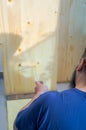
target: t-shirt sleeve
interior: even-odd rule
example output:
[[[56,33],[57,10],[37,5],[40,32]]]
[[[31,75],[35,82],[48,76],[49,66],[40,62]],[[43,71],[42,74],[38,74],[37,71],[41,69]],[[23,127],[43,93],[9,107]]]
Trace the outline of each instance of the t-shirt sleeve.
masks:
[[[53,94],[53,92],[48,92],[44,94],[43,94],[36,99],[31,105],[24,110],[20,112],[19,113],[16,119],[16,126],[18,129],[19,130],[36,130],[41,126],[45,124],[44,121],[45,123],[47,119],[47,115],[49,114],[50,107],[52,110],[53,106],[53,102],[54,98],[57,94],[58,93],[54,94],[56,93]]]
[[[45,108],[45,104],[44,106],[45,102],[45,98],[44,97],[46,96],[42,95],[44,96],[41,96],[37,99],[28,107],[24,110],[22,110],[22,111],[18,113],[16,120],[16,126],[18,129],[19,130],[36,130],[38,126],[37,127],[38,121],[37,123],[38,119],[38,118],[41,112],[41,115]]]

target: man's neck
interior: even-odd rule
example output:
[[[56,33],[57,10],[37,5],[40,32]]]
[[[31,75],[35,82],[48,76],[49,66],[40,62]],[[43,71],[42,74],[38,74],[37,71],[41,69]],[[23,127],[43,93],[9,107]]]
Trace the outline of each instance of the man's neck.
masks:
[[[76,88],[77,88],[85,92],[86,92],[86,75],[85,75],[83,73],[79,74],[76,78]]]
[[[76,84],[76,88],[77,88],[82,91],[86,92],[86,84],[82,83],[78,84]]]

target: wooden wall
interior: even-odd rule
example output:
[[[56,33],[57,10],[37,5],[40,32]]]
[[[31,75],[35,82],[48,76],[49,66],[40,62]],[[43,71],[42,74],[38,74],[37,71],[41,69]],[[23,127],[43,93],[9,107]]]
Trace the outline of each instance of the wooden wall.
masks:
[[[4,74],[5,86],[6,94],[9,95],[16,94],[29,93],[34,91],[34,84],[35,80],[43,80],[45,84],[49,85],[49,90],[57,89],[56,88],[56,81],[57,77],[56,76],[57,72],[56,70],[57,66],[56,57],[57,42],[56,38],[57,22],[57,15],[58,5],[57,7],[58,0],[36,0],[0,0],[0,41],[3,45],[3,62]]]
[[[37,80],[42,80],[48,85],[50,90],[55,89],[56,83],[56,81],[61,82],[68,82],[70,79],[73,70],[79,61],[79,59],[83,51],[86,46],[86,14],[85,16],[86,8],[86,0],[30,0],[0,0],[0,43],[3,43],[3,63],[5,83],[6,94],[8,95],[15,94],[19,94],[33,92],[34,90],[34,81]]]
[[[79,60],[83,52],[85,47],[86,47],[86,14],[85,16],[86,8],[86,0],[60,0],[59,10],[60,12],[59,20],[58,25],[58,36],[59,34],[58,41],[58,63],[57,80],[59,82],[68,82],[70,79],[73,71],[76,66],[79,62]]]

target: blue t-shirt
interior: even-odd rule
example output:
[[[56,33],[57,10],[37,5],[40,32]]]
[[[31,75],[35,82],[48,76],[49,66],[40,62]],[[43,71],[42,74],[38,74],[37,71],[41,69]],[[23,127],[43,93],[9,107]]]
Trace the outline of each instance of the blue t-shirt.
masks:
[[[66,90],[62,92],[47,92],[43,94],[38,98],[28,107],[24,110],[20,112],[19,113],[16,120],[16,125],[18,129],[19,130],[86,130],[86,93],[77,89],[78,88],[74,88],[70,90]]]

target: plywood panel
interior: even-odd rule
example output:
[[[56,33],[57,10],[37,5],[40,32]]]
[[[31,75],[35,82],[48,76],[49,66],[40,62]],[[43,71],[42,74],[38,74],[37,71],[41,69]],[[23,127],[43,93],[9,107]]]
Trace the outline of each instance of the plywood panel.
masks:
[[[37,80],[42,80],[48,85],[50,90],[55,89],[56,81],[61,82],[68,82],[70,79],[73,70],[79,61],[79,59],[83,51],[86,46],[86,18],[85,14],[86,10],[86,1],[84,0],[45,0],[37,0],[39,1],[31,0],[0,0],[0,43],[3,43],[3,65],[4,69],[5,85],[6,93],[7,95],[14,94],[20,94],[24,93],[33,92],[34,90],[33,85],[34,87],[34,81]],[[56,77],[57,74],[57,79]]]
[[[41,0],[36,1],[34,0],[0,0],[0,8],[1,12],[0,17],[0,22],[1,28],[0,33],[0,42],[3,43],[3,58],[4,72],[5,84],[6,94],[8,95],[26,93],[33,92],[34,90],[34,81],[37,80],[43,80],[45,84],[47,84],[48,85],[50,90],[52,89],[52,90],[56,88],[56,67],[57,69],[56,54],[57,42],[56,38],[57,34],[56,35],[58,16],[59,4],[59,0],[45,0],[47,1]]]
[[[78,63],[81,56],[83,52],[85,47],[86,47],[86,14],[85,16],[86,8],[86,0],[60,0],[60,5],[59,9],[60,13],[59,20],[59,26],[58,36],[59,34],[58,43],[59,41],[58,48],[58,66],[57,81],[60,82],[68,82],[70,80],[71,76],[72,73],[74,69]]]

